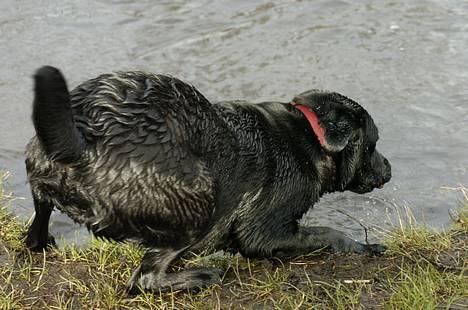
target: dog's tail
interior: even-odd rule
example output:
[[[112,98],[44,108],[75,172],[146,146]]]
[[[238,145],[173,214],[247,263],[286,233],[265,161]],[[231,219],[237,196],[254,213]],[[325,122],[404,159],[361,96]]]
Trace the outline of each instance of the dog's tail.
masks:
[[[35,83],[35,96],[33,104],[33,113],[32,117],[37,136],[49,158],[64,163],[71,163],[79,158],[85,146],[84,138],[75,125],[72,113],[70,98],[65,79],[59,70],[53,67],[48,66],[44,66],[37,71],[34,77]]]

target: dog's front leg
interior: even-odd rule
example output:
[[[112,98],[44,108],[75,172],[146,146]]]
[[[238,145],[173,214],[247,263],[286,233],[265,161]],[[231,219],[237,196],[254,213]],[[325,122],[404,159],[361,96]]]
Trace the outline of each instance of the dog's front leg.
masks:
[[[305,246],[310,249],[328,248],[335,252],[349,252],[362,253],[379,254],[385,251],[385,247],[380,244],[364,244],[356,241],[348,237],[343,233],[334,229],[327,227],[307,227],[299,226],[297,233],[299,240],[303,241]]]
[[[240,252],[245,256],[250,257],[290,257],[302,255],[306,255],[314,251],[322,249],[330,249],[335,252],[351,252],[360,253],[379,254],[385,251],[385,246],[378,244],[364,244],[356,241],[348,237],[342,232],[326,227],[308,227],[298,226],[294,229],[278,229],[274,232],[267,229],[263,229],[247,234],[242,235],[246,237],[241,244]]]

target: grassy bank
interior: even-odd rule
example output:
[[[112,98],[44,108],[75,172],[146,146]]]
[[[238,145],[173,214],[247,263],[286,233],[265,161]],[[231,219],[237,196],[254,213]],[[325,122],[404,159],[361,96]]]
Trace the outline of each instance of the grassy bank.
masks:
[[[271,260],[250,260],[237,256],[196,257],[189,261],[182,261],[179,265],[207,265],[221,267],[226,270],[222,286],[215,286],[195,294],[176,292],[161,294],[144,293],[136,297],[126,296],[122,291],[124,284],[142,256],[141,249],[131,244],[121,244],[100,240],[93,240],[89,249],[79,250],[70,247],[55,249],[42,253],[32,253],[24,249],[22,238],[26,225],[13,217],[4,208],[0,208],[0,309],[50,308],[55,309],[210,309],[222,308],[335,309],[371,308],[405,309],[462,308],[468,304],[468,283],[466,273],[468,222],[468,198],[465,207],[461,209],[451,230],[439,233],[414,224],[394,231],[387,238],[388,251],[382,257],[371,257],[360,255],[341,255],[318,252],[289,261]],[[0,188],[0,202],[4,207],[8,202],[8,197]]]

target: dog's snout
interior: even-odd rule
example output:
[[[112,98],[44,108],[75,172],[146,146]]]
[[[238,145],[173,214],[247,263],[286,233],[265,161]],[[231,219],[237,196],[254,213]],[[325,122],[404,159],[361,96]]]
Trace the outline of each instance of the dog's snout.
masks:
[[[391,166],[389,162],[385,157],[384,160],[385,167],[384,178],[384,183],[386,183],[390,180],[392,176],[391,171]]]

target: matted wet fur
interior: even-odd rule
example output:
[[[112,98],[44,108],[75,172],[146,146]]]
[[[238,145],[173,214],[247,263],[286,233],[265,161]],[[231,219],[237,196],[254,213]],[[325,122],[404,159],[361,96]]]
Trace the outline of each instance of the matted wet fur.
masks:
[[[176,273],[165,273],[169,263],[187,250],[211,252],[229,248],[249,257],[291,256],[305,254],[322,247],[328,247],[335,251],[381,253],[385,248],[377,244],[362,244],[329,227],[299,227],[298,220],[326,192],[349,190],[364,193],[381,186],[390,179],[390,164],[375,148],[378,137],[377,129],[369,114],[357,103],[337,93],[309,91],[295,97],[292,102],[314,112],[324,133],[320,141],[303,113],[290,103],[270,102],[255,104],[243,102],[224,102],[212,104],[193,87],[173,77],[137,72],[122,72],[102,75],[81,84],[69,93],[63,76],[55,67],[43,67],[35,74],[35,96],[33,108],[33,120],[37,134],[27,146],[26,168],[33,195],[36,214],[25,241],[30,249],[41,250],[54,241],[48,233],[48,222],[52,209],[57,208],[77,222],[84,224],[96,235],[117,240],[133,239],[148,248],[141,263],[127,284],[130,290],[191,289],[219,282],[218,271],[207,269],[189,269]]]

